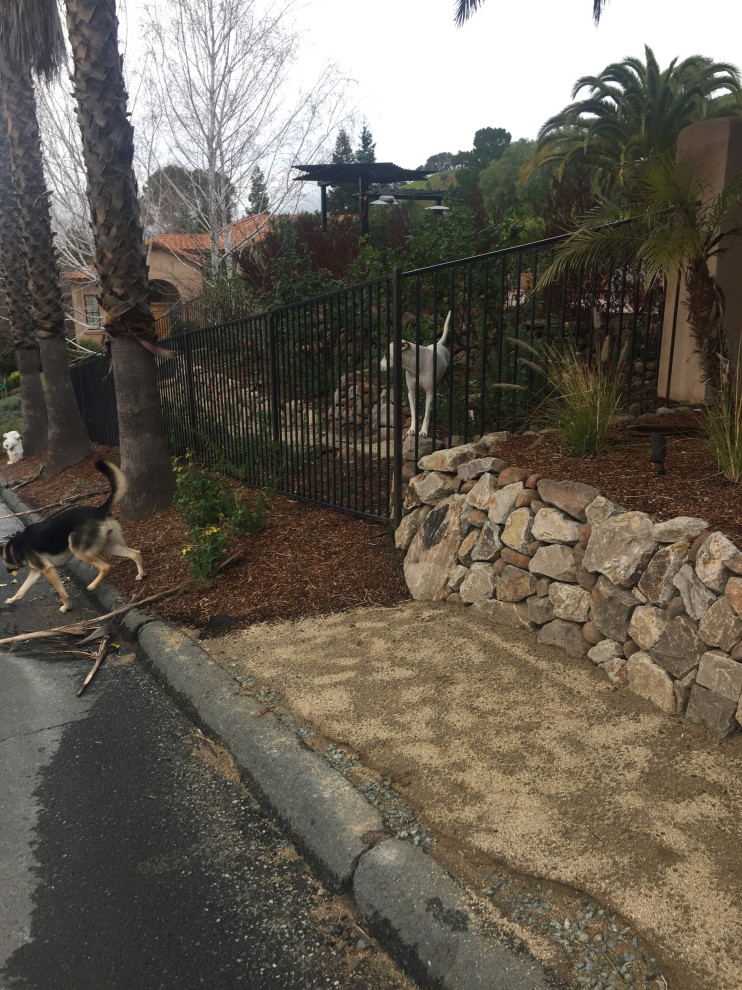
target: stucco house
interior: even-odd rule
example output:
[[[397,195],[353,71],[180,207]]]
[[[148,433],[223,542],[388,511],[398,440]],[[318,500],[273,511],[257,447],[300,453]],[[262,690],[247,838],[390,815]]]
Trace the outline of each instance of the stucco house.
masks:
[[[149,276],[152,294],[151,303],[155,319],[159,319],[176,305],[197,298],[204,291],[204,280],[210,257],[210,240],[208,234],[160,234],[146,240]],[[62,277],[63,286],[69,297],[69,317],[77,339],[85,338],[97,341],[101,339],[103,321],[97,298],[97,284],[94,268],[65,272]],[[246,217],[230,225],[226,239],[228,249],[235,250],[244,247],[246,243],[260,239],[267,229],[269,214],[260,214]],[[226,244],[222,241],[219,248],[224,249]]]

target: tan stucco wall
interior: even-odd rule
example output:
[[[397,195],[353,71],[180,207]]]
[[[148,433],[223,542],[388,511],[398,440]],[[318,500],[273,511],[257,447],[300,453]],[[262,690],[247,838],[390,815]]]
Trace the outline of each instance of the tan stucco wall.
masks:
[[[697,122],[681,131],[678,141],[678,154],[693,156],[697,173],[708,188],[710,196],[717,196],[733,176],[742,170],[742,117],[726,117]],[[734,367],[739,363],[742,332],[742,238],[736,236],[727,242],[725,253],[711,261],[710,267],[726,297],[726,322],[730,353]],[[681,288],[669,397],[677,401],[702,402],[707,389],[701,379],[701,371],[686,319],[685,291]],[[659,395],[666,395],[671,339],[675,286],[670,285],[665,316],[659,375]],[[742,219],[742,210],[736,213],[736,223]],[[734,225],[735,214],[731,214],[728,226]]]
[[[204,284],[202,270],[196,263],[172,252],[155,247],[148,253],[148,268],[150,281],[158,280],[169,283],[177,290],[180,302],[188,301],[197,297],[202,293]],[[87,337],[91,339],[100,339],[102,335],[101,331],[87,329],[85,322],[85,309],[84,296],[98,294],[97,283],[90,282],[85,284],[74,283],[70,289],[70,296],[76,337]],[[155,316],[163,315],[160,311]]]

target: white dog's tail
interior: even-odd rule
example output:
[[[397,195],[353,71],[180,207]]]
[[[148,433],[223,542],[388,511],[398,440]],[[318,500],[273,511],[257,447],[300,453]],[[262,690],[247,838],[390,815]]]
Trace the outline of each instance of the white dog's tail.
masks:
[[[444,328],[442,336],[438,342],[440,345],[444,345],[447,337],[451,316],[451,311],[449,311],[444,324]]]

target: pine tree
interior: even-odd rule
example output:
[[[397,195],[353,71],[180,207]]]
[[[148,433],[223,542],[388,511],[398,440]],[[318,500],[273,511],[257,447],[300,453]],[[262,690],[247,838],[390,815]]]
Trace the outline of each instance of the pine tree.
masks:
[[[269,213],[271,208],[265,177],[258,165],[251,174],[251,185],[249,195],[249,214],[255,214]]]
[[[339,131],[332,156],[332,164],[340,164],[351,163],[354,159],[349,137],[344,128]]]
[[[355,163],[364,164],[373,163],[376,161],[375,152],[375,143],[373,140],[371,132],[367,125],[364,123],[361,134],[359,149],[355,152],[354,159]]]

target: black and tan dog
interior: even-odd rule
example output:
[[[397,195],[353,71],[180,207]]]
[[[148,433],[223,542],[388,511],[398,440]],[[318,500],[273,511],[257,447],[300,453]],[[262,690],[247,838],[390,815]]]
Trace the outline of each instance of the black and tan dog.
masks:
[[[101,506],[83,506],[70,508],[42,522],[33,524],[16,534],[0,548],[0,555],[9,571],[14,572],[23,565],[29,567],[30,573],[18,591],[5,601],[11,603],[22,599],[31,586],[43,575],[51,583],[62,599],[61,613],[70,608],[70,600],[61,583],[56,567],[66,562],[73,556],[97,569],[99,573],[88,586],[88,591],[97,587],[112,567],[99,557],[102,552],[135,560],[137,568],[136,581],[146,577],[141,552],[124,545],[120,524],[108,513],[122,497],[126,486],[123,474],[115,464],[101,460],[96,463],[95,468],[106,476],[111,486],[111,495]]]

